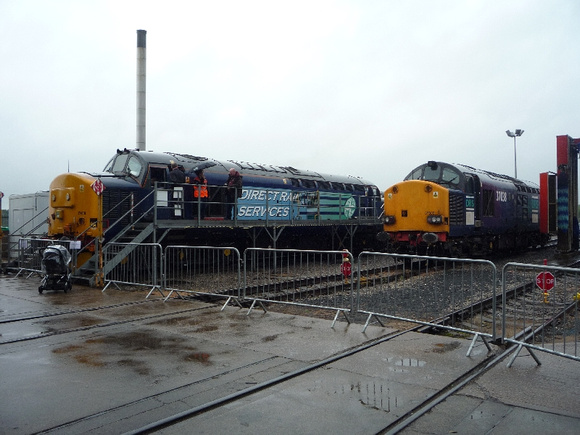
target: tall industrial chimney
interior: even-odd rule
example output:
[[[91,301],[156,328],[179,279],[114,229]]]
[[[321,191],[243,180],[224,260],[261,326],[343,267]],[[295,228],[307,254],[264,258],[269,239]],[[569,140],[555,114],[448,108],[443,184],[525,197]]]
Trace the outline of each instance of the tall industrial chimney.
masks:
[[[144,151],[146,150],[146,34],[146,30],[137,30],[137,142],[136,140],[137,149]]]

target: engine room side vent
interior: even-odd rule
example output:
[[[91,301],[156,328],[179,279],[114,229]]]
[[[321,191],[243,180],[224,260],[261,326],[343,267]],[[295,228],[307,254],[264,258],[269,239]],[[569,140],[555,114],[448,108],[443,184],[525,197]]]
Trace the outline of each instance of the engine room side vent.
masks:
[[[132,204],[130,198],[131,192],[124,192],[118,189],[105,189],[102,196],[103,200],[103,218],[109,220],[111,223],[124,216],[122,220],[122,225],[128,225],[130,221],[130,217],[127,213],[130,209]]]
[[[449,209],[450,217],[450,225],[464,225],[465,219],[465,200],[463,195],[458,194],[450,193],[450,211]]]

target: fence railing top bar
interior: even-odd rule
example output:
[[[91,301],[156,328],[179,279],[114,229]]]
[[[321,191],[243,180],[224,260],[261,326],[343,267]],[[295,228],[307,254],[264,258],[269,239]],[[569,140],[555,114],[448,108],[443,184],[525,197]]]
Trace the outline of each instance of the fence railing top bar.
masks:
[[[301,253],[322,254],[339,254],[341,255],[346,254],[353,255],[349,251],[345,250],[310,250],[288,249],[264,248],[248,248],[244,251],[254,251],[277,252]]]
[[[229,246],[210,246],[182,245],[168,245],[165,250],[170,249],[196,249],[217,250],[228,250],[226,249],[233,250],[237,251],[239,250],[235,247]]]
[[[541,265],[529,264],[513,262],[508,262],[503,266],[502,271],[503,272],[509,267],[517,267],[536,270],[543,271],[547,271],[549,270],[567,272],[580,274],[580,269],[568,267],[552,265]]]
[[[176,250],[188,250],[209,251],[215,251],[222,252],[228,250],[234,254],[241,261],[242,256],[238,248],[228,246],[224,247],[212,246],[203,246],[181,245],[170,245],[165,247],[164,251],[164,255],[169,255],[167,254]]]
[[[48,238],[32,237],[19,237],[19,240],[36,241],[43,242],[47,242],[60,243],[60,242],[64,243],[68,243],[72,240],[66,240],[62,239],[62,240]]]
[[[475,263],[486,264],[492,266],[495,270],[496,266],[492,261],[483,259],[476,259],[460,258],[450,257],[428,256],[421,256],[409,254],[387,253],[376,252],[370,251],[364,251],[359,254],[359,258],[364,255],[369,255],[382,256],[394,258],[403,258],[424,260],[445,261],[454,262],[471,263]]]
[[[157,243],[148,243],[142,242],[138,243],[134,242],[109,242],[104,246],[111,245],[120,245],[125,246],[129,245],[144,246],[160,246],[161,248],[161,244]]]

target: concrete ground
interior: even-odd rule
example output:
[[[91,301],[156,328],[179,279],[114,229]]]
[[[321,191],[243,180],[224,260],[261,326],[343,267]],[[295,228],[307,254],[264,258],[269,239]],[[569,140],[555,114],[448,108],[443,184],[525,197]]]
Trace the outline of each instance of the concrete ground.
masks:
[[[362,334],[362,325],[338,322],[333,329],[329,320],[254,310],[248,317],[247,310],[231,306],[222,311],[220,306],[194,301],[171,300],[165,303],[159,299],[142,303],[148,291],[101,290],[75,286],[69,293],[47,291],[40,296],[37,277],[26,279],[0,275],[0,415],[0,434],[56,433],[122,433],[134,431],[160,419],[195,408],[204,409],[193,418],[158,431],[165,434],[202,433],[270,434],[275,433],[309,433],[362,434],[377,433],[483,360],[487,354],[486,346],[477,346],[470,357],[466,357],[470,339],[410,333],[375,346],[363,352],[215,409],[205,409],[206,405],[343,352],[394,332],[388,327],[371,326]],[[580,433],[580,364],[574,361],[539,352],[540,367],[524,350],[510,369],[504,360],[401,431],[408,434],[483,433],[501,434]]]

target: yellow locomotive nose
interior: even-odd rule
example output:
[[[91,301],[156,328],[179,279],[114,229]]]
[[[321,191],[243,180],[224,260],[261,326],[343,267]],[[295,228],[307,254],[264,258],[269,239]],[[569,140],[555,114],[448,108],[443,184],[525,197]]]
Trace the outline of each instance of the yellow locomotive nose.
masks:
[[[86,174],[67,173],[58,176],[51,182],[49,197],[49,228],[47,233],[51,236],[60,237],[64,236],[74,238],[82,234],[94,237],[97,232],[97,228],[91,228],[89,223],[98,221],[98,197],[90,187],[96,178]]]
[[[56,187],[50,191],[50,201],[51,207],[53,207],[55,211],[55,219],[64,220],[64,208],[73,208],[75,203],[74,197],[75,195],[75,189],[72,187]]]
[[[391,233],[398,232],[411,232],[415,233],[436,232],[449,232],[449,190],[435,183],[419,180],[408,180],[395,185],[385,191],[384,214],[384,231]]]

